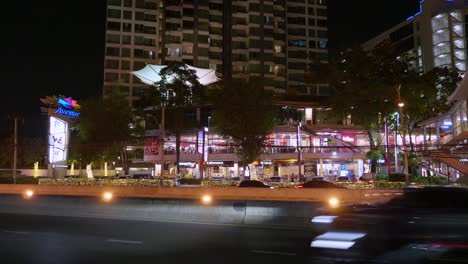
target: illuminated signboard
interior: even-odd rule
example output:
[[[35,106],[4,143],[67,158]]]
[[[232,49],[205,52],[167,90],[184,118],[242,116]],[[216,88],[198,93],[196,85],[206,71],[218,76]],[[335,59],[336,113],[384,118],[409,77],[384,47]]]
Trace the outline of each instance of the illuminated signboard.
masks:
[[[57,102],[59,106],[59,108],[54,112],[57,114],[69,117],[73,117],[74,118],[79,116],[80,114],[79,112],[73,111],[80,107],[77,101],[73,100],[73,99],[69,97],[67,98],[59,98]]]
[[[61,161],[65,161],[67,159],[68,131],[68,125],[65,121],[55,117],[50,117],[49,128],[49,162],[53,163]]]

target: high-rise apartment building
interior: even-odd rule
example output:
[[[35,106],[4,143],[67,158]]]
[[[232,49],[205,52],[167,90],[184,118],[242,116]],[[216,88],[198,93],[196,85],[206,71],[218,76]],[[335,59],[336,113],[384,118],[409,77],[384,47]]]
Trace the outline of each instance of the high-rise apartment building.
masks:
[[[304,75],[308,64],[314,61],[328,62],[327,11],[326,0],[228,0],[108,0],[104,94],[117,90],[136,100],[142,93],[143,85],[130,75],[131,71],[138,70],[144,67],[145,63],[164,64],[170,61],[181,61],[196,67],[216,69],[221,78],[244,78],[248,76],[262,76],[266,79],[265,88],[284,94],[288,89],[300,94],[328,95],[327,86],[307,86],[304,81]]]
[[[435,67],[442,66],[447,66],[457,70],[463,73],[467,70],[467,49],[466,51],[468,33],[466,23],[468,23],[468,1],[464,0],[420,0],[420,11],[408,17],[408,19],[362,44],[362,47],[366,50],[370,50],[384,41],[389,40],[398,47],[398,55],[405,55],[412,59],[410,63],[412,68],[422,73],[429,71]]]

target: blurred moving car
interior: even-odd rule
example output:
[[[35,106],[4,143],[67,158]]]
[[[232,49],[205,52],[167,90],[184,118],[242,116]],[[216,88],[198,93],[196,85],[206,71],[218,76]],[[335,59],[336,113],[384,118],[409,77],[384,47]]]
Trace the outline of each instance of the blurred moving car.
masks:
[[[316,176],[311,179],[313,180],[324,180],[324,177],[322,176]]]
[[[233,181],[240,181],[240,177],[236,176],[237,177],[232,177],[228,178],[228,180]]]
[[[311,241],[311,249],[314,255],[324,258],[342,258],[367,263],[373,261],[385,259],[388,263],[392,263],[391,257],[394,263],[428,263],[434,259],[441,259],[445,261],[433,263],[451,263],[449,259],[456,255],[458,259],[468,262],[468,188],[452,186],[427,186],[429,187],[406,188],[402,191],[401,195],[385,202],[373,203],[355,203],[342,206],[336,209],[329,209],[322,211],[322,215],[313,216],[311,220],[313,227],[322,233]]]
[[[224,177],[220,176],[213,176],[215,177],[211,177],[210,180],[213,181],[223,181],[226,179]]]
[[[296,188],[345,188],[347,187],[340,186],[331,182],[330,182],[323,180],[312,180],[305,183],[297,185]]]
[[[236,186],[241,187],[247,187],[264,188],[269,188],[273,189],[275,187],[271,186],[270,186],[260,181],[254,180],[245,180],[241,182]]]

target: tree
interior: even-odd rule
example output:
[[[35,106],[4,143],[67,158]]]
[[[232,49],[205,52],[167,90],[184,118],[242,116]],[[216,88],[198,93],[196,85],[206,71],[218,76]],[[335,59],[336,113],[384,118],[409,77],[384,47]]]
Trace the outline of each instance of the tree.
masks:
[[[378,150],[380,149],[380,140],[375,137],[375,131],[380,130],[383,124],[384,116],[395,111],[395,88],[407,79],[410,74],[407,63],[404,59],[398,59],[394,55],[394,50],[392,44],[385,43],[370,52],[363,51],[360,47],[356,47],[342,51],[328,64],[317,64],[311,65],[307,78],[308,82],[313,84],[322,83],[328,83],[332,93],[329,103],[335,111],[341,114],[343,118],[350,115],[353,123],[361,125],[367,130],[369,138],[369,144],[370,152],[367,156],[377,157]],[[372,159],[371,172],[376,172],[376,159]]]
[[[237,154],[242,163],[250,163],[256,160],[263,151],[265,146],[266,136],[271,133],[275,125],[276,112],[273,103],[273,93],[264,89],[263,81],[260,78],[252,77],[247,80],[234,80],[223,83],[221,89],[214,90],[211,96],[214,110],[213,115],[213,125],[216,131],[225,137],[233,139],[239,146]]]
[[[134,140],[138,133],[135,116],[130,107],[127,98],[119,95],[112,95],[105,98],[96,97],[85,100],[81,105],[81,113],[78,119],[77,128],[79,132],[79,137],[82,144],[78,144],[81,153],[83,161],[88,163],[94,160],[102,160],[103,157],[114,156],[120,154],[123,170],[128,175],[128,167],[127,146]]]
[[[180,140],[182,132],[196,127],[197,123],[193,118],[189,118],[186,112],[191,110],[194,111],[194,107],[200,104],[203,99],[204,88],[199,82],[194,70],[189,69],[186,64],[178,62],[170,64],[161,70],[160,73],[161,80],[154,85],[156,89],[154,91],[157,96],[152,96],[155,101],[153,105],[160,105],[164,108],[167,108],[167,118],[165,118],[168,130],[174,133],[176,138],[176,159],[177,173],[179,172],[180,150]]]
[[[437,67],[422,75],[414,74],[406,83],[402,85],[401,92],[403,101],[406,102],[404,115],[406,127],[410,140],[411,151],[414,152],[414,146],[411,135],[419,122],[430,118],[440,113],[446,112],[451,106],[448,101],[448,97],[453,93],[461,79],[459,72],[453,69],[445,67]]]

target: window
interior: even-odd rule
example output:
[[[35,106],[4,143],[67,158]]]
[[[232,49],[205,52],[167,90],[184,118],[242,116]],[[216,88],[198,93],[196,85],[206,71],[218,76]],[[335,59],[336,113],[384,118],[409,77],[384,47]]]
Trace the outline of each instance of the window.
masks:
[[[132,7],[132,0],[124,0],[124,6],[127,7]]]
[[[317,22],[317,26],[322,27],[327,27],[327,20],[318,19]]]
[[[142,12],[136,12],[135,15],[135,20],[140,21],[144,21],[145,17],[145,14]]]
[[[114,73],[106,72],[104,76],[105,81],[117,81],[119,77],[118,78],[118,73]]]
[[[144,68],[147,65],[144,62],[140,61],[134,61],[133,65],[133,69],[135,70],[139,70]]]
[[[186,29],[193,29],[194,27],[194,22],[192,21],[188,21],[184,20],[183,23],[183,28]]]
[[[144,8],[145,6],[144,0],[136,0],[135,5],[136,8]]]
[[[111,6],[121,6],[121,0],[108,0],[108,5]]]
[[[120,66],[122,70],[130,70],[130,61],[128,61],[122,60],[121,62],[121,66]]]
[[[107,12],[107,17],[109,18],[113,18],[120,19],[121,17],[121,12],[120,10],[112,9],[108,9]]]
[[[108,69],[118,69],[119,67],[119,61],[117,60],[113,60],[107,59],[109,60],[106,60],[105,64],[105,68]]]
[[[274,48],[275,53],[281,53],[282,51],[282,46],[278,44],[276,44],[275,43]]]
[[[327,17],[327,9],[318,8],[316,9],[317,11],[317,16],[326,17]]]
[[[142,24],[135,24],[135,32],[138,33],[144,33],[145,26]]]
[[[175,57],[181,56],[180,55],[180,48],[168,48],[167,51],[168,56]]]
[[[182,50],[183,54],[192,54],[193,52],[193,46],[183,46]]]
[[[123,35],[122,38],[122,44],[126,44],[131,45],[131,36]]]
[[[130,55],[131,53],[129,48],[122,48],[122,57],[130,57]]]
[[[132,18],[132,12],[130,11],[123,11],[123,18],[129,20],[133,19]]]
[[[305,25],[305,18],[301,17],[288,17],[287,20],[289,24]]]
[[[304,40],[289,40],[288,42],[288,46],[297,47],[306,47],[306,41]]]
[[[319,40],[319,48],[322,49],[326,49],[328,46],[328,41],[326,40]]]
[[[125,32],[131,32],[132,30],[132,24],[130,23],[123,23],[122,26],[122,30]]]
[[[120,44],[120,35],[108,34],[107,35],[107,42],[110,43]]]
[[[120,31],[120,23],[118,22],[107,22],[107,29],[110,30],[116,31]]]
[[[208,49],[206,48],[198,48],[198,56],[201,56],[208,57]]]
[[[107,47],[106,50],[106,55],[111,56],[118,56],[120,55],[119,48],[111,47]]]

